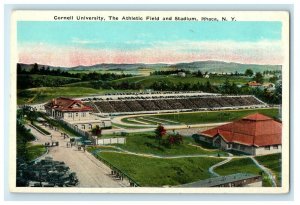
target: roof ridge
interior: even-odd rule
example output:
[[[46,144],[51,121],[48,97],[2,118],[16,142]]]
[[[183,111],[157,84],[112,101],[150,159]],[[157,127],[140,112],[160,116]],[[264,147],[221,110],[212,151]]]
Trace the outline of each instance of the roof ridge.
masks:
[[[273,120],[271,117],[264,115],[258,112],[251,114],[242,118],[242,120],[258,121],[262,121]]]

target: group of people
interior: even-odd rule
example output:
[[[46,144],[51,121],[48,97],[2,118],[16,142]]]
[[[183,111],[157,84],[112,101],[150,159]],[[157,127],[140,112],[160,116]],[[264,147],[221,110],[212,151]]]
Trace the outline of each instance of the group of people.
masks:
[[[71,147],[72,149],[73,143],[71,142],[67,142],[67,148]]]

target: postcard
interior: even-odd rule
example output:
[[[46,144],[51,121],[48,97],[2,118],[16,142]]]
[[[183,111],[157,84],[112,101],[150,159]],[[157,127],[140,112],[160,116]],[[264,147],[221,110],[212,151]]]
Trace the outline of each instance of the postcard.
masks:
[[[12,13],[11,31],[10,128],[10,168],[10,192],[37,193],[240,193],[281,194],[289,192],[289,24],[289,13],[285,11],[61,11],[17,10]]]

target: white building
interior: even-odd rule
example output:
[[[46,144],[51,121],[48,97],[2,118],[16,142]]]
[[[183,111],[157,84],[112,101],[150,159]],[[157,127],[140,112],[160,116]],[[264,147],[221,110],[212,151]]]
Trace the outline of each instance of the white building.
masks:
[[[184,72],[178,72],[177,76],[178,75],[180,77],[186,77],[186,73]]]
[[[98,125],[100,127],[111,127],[111,122],[110,118],[104,118],[97,116],[92,113],[93,109],[92,108],[88,106],[83,104],[80,100],[72,100],[74,99],[60,97],[60,98],[53,99],[52,101],[48,102],[45,106],[46,113],[54,118],[62,120],[68,123],[73,125],[78,128],[85,131],[89,131],[91,130]]]

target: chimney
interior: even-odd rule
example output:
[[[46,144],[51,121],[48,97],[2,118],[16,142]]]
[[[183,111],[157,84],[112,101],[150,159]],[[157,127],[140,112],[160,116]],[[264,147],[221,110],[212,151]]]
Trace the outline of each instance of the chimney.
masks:
[[[52,101],[52,105],[56,105],[56,98],[53,98]]]

